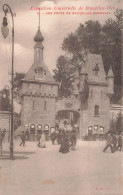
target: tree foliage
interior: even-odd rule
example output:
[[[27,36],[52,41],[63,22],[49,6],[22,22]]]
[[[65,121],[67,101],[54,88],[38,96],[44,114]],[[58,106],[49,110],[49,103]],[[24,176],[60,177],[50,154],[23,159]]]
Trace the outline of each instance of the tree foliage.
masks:
[[[70,64],[68,58],[64,56],[60,56],[57,60],[56,67],[58,68],[54,70],[55,75],[54,76],[55,80],[58,82],[59,82],[60,91],[59,94],[62,95],[63,93],[65,97],[66,96],[70,95],[71,88],[71,84],[72,80],[71,73],[72,73],[74,69]],[[61,93],[62,91],[62,94]]]
[[[21,85],[21,79],[23,79],[25,75],[25,73],[20,73],[16,72],[15,74],[14,81],[14,88],[13,86],[14,90],[14,97],[15,101],[17,101],[20,105],[21,101],[20,93]]]
[[[11,107],[10,98],[10,91],[7,89],[3,89],[1,92],[0,105],[0,110],[3,111],[11,111]]]
[[[106,73],[108,72],[110,65],[111,65],[114,73],[115,79],[114,78],[115,84],[115,89],[114,87],[115,94],[113,98],[114,102],[120,99],[121,95],[122,81],[122,62],[121,64],[122,56],[122,44],[121,46],[122,38],[121,33],[123,18],[123,11],[118,9],[114,14],[115,14],[115,19],[113,19],[109,18],[104,24],[105,25],[101,25],[99,21],[91,21],[93,20],[86,21],[84,25],[80,24],[76,31],[71,33],[66,37],[64,39],[62,44],[62,48],[65,52],[65,56],[62,56],[62,59],[67,59],[67,64],[65,60],[60,60],[60,56],[57,61],[56,68],[54,71],[54,77],[59,82],[58,78],[60,74],[60,81],[66,80],[65,81],[64,83],[62,82],[61,94],[65,95],[64,94],[63,87],[67,88],[67,85],[70,89],[70,83],[69,79],[71,79],[70,74],[71,76],[71,67],[73,71],[74,70],[77,69],[80,71],[85,61],[85,57],[87,53],[88,52],[102,55],[104,66]],[[62,75],[61,67],[65,67],[65,74],[63,73]]]

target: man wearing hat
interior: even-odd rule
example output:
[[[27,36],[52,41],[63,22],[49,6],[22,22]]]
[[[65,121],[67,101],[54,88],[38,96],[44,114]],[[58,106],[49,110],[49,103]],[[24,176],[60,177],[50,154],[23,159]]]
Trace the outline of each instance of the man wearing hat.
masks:
[[[71,143],[71,149],[73,150],[77,150],[75,148],[77,140],[76,133],[74,129],[71,134],[71,139],[70,137]]]
[[[122,139],[121,135],[119,135],[118,140],[118,144],[116,148],[118,150],[119,148],[121,152],[122,146]]]
[[[23,143],[23,146],[25,146],[25,135],[23,130],[21,136],[21,140],[20,147]]]
[[[114,146],[113,139],[113,135],[109,132],[108,131],[107,138],[107,142],[105,148],[103,149],[103,153],[104,152],[110,147],[112,154],[113,152],[113,144]]]

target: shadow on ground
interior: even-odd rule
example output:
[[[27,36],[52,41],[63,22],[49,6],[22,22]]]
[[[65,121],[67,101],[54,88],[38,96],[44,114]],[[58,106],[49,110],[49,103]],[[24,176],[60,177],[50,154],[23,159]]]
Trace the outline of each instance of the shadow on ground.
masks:
[[[31,154],[34,154],[35,152],[21,151],[14,151],[14,159],[12,160],[24,160],[30,158],[25,155]],[[2,151],[2,155],[0,155],[0,160],[10,160],[10,152],[8,151]],[[17,155],[21,154],[20,155],[20,156]]]

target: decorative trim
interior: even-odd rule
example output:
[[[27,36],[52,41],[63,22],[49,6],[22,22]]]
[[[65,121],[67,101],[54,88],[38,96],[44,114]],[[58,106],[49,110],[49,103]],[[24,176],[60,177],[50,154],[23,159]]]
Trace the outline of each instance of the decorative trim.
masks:
[[[105,83],[93,82],[89,81],[88,84],[91,85],[104,86],[109,86],[107,85],[109,84]]]
[[[22,83],[27,83],[40,84],[53,85],[59,86],[59,83],[55,82],[49,82],[37,80],[28,80],[22,79],[22,81],[21,79]]]

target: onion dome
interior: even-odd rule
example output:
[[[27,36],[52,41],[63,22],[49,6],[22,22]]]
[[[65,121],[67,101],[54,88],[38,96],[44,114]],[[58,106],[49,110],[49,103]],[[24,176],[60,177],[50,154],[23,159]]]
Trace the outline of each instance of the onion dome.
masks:
[[[42,42],[44,39],[41,33],[40,28],[38,28],[38,30],[34,38],[34,41],[37,42]]]

